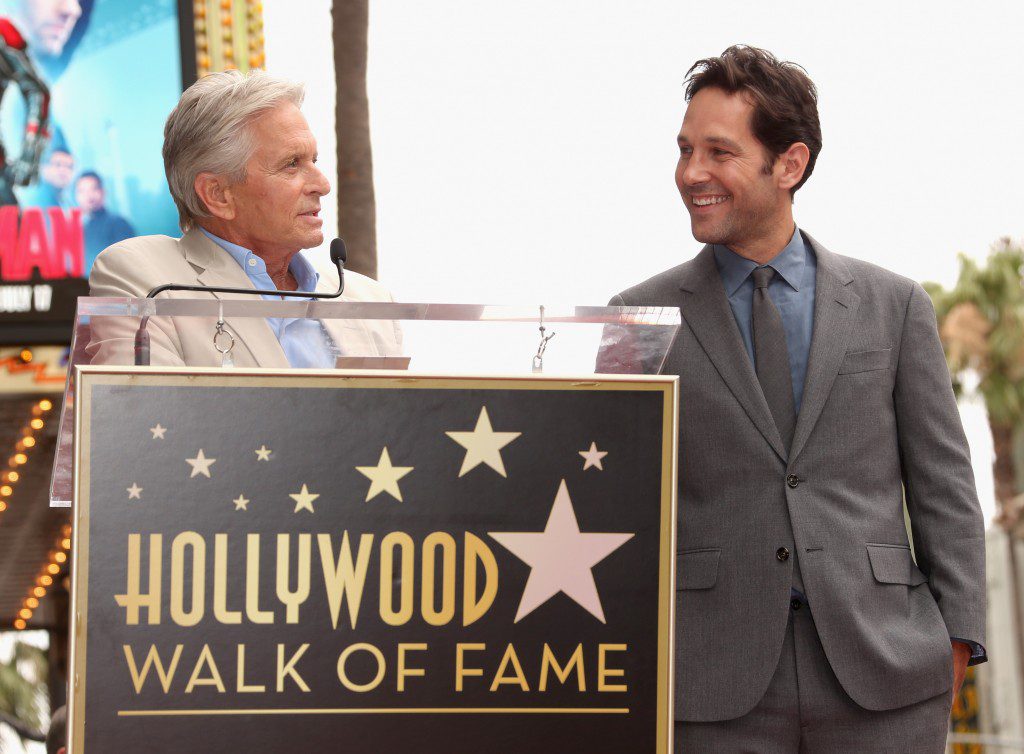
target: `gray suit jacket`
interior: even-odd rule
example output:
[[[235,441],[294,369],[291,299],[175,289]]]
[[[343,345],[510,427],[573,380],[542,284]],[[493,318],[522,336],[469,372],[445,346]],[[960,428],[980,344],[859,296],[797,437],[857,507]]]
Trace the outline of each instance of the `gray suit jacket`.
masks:
[[[676,607],[676,719],[695,721],[724,720],[744,715],[761,699],[776,668],[788,619],[790,590],[796,558],[817,630],[833,671],[852,700],[869,710],[893,709],[938,695],[952,686],[950,636],[985,643],[984,531],[969,455],[929,297],[918,284],[873,265],[831,253],[805,234],[818,258],[814,324],[804,396],[791,449],[783,446],[730,310],[710,246],[689,261],[617,295],[611,305],[679,306],[684,320],[662,371],[680,376],[678,560]],[[915,562],[909,547],[903,509],[904,491],[913,531]],[[793,554],[780,560],[780,547]]]
[[[179,239],[162,236],[146,236],[124,240],[100,253],[90,274],[90,294],[95,297],[144,297],[155,286],[170,283],[254,289],[254,285],[237,261],[195,227]],[[153,366],[221,366],[221,356],[212,345],[215,319],[154,317],[150,320],[151,362]],[[396,321],[387,320],[351,320],[327,319],[323,324],[344,354],[354,356],[392,356],[401,354],[401,332]],[[263,318],[226,318],[227,327],[237,340],[232,353],[235,366],[289,368],[288,360],[274,333]],[[94,319],[87,351],[93,364],[131,365],[134,358],[134,334],[138,326],[138,319],[107,317]],[[345,289],[340,301],[393,301],[385,286],[356,272],[345,271]],[[174,291],[161,294],[161,298],[191,299],[205,296],[198,292]],[[205,295],[226,300],[259,300],[254,296],[216,292]],[[323,276],[316,287],[320,293],[337,290],[337,281]]]

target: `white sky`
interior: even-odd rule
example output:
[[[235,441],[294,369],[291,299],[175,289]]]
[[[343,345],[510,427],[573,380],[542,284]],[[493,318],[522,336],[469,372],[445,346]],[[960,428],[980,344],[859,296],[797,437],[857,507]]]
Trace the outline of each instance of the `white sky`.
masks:
[[[381,277],[401,301],[604,304],[615,292],[692,256],[698,249],[673,183],[677,133],[684,109],[682,82],[689,65],[738,41],[762,46],[805,67],[819,88],[824,147],[813,177],[797,195],[796,222],[832,250],[875,262],[912,278],[953,284],[959,251],[981,258],[999,236],[1024,237],[1024,44],[1024,4],[983,0],[970,3],[866,0],[855,4],[721,0],[713,4],[660,0],[629,3],[607,0],[439,0],[422,3],[371,0],[369,83]],[[331,174],[334,169],[333,74],[328,0],[304,0],[300,15],[289,0],[265,0],[268,66],[272,72],[308,82],[307,115],[320,142],[322,164]],[[983,505],[991,512],[991,444],[981,406],[964,405],[965,423],[973,448]]]

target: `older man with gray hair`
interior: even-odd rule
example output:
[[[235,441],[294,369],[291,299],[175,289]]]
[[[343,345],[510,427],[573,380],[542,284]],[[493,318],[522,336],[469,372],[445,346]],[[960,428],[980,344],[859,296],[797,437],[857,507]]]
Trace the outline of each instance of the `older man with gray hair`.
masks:
[[[183,237],[149,236],[121,241],[102,252],[91,269],[91,296],[141,297],[165,283],[234,288],[331,291],[338,281],[322,281],[300,251],[323,245],[321,198],[330,192],[329,179],[316,167],[318,145],[300,109],[304,96],[303,86],[256,71],[244,74],[234,71],[208,75],[187,89],[165,123],[163,156],[168,184],[179,213]],[[236,366],[285,367],[332,367],[338,355],[387,356],[400,352],[400,332],[393,322],[238,318],[226,323],[236,342],[231,356]],[[222,357],[213,344],[213,324],[203,319],[154,317],[149,324],[153,365],[221,365]],[[96,319],[88,349],[94,363],[132,363],[135,322]],[[347,271],[343,301],[391,301],[386,288],[367,277]],[[208,295],[224,299],[245,297],[239,294],[168,291],[160,296],[185,298]]]

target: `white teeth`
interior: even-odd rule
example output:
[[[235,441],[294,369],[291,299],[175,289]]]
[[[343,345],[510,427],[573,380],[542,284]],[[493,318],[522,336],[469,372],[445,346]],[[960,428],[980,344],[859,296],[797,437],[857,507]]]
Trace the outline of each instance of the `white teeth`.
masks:
[[[696,206],[707,206],[721,203],[727,200],[728,196],[715,196],[711,197],[693,197],[692,200]]]

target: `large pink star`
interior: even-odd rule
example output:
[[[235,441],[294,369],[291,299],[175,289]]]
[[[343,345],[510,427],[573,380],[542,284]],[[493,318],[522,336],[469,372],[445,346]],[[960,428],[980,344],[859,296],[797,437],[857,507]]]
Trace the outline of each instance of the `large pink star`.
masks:
[[[565,481],[561,480],[544,532],[490,532],[488,534],[532,568],[515,619],[516,623],[557,594],[563,592],[601,621],[606,622],[591,568],[635,535],[631,533],[581,533],[579,527]]]

